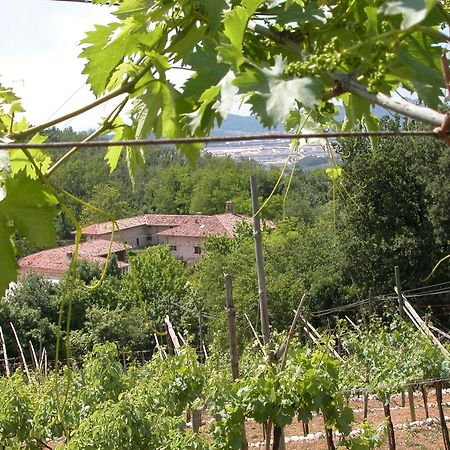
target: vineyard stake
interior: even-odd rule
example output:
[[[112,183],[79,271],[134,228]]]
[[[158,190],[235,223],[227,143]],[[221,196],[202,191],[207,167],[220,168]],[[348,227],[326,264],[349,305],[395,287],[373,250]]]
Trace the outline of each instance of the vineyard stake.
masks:
[[[384,413],[386,420],[386,424],[388,437],[389,449],[392,450],[396,450],[395,436],[390,409],[389,399],[383,405]]]
[[[414,325],[438,347],[446,357],[450,357],[450,353],[447,350],[436,337],[432,333],[427,325],[421,318],[412,306],[404,295],[403,296],[405,311],[407,313]]]
[[[28,381],[31,382],[31,379],[29,371],[28,366],[25,359],[22,347],[18,338],[16,331],[12,322],[10,322],[10,325],[13,331],[15,338],[22,360],[24,367],[24,368]]]
[[[175,354],[178,354],[180,348],[180,344],[177,336],[173,328],[172,324],[168,315],[166,315],[165,319],[165,323],[167,327],[169,335],[170,338],[173,344],[175,352]]]
[[[39,372],[39,366],[36,354],[32,341],[31,340],[29,341],[30,351],[31,355],[33,364],[36,370]]]
[[[425,385],[421,385],[421,390],[423,399],[424,407],[426,418],[427,419],[429,418],[428,401],[428,396],[427,389]]]
[[[327,445],[328,450],[335,450],[335,446],[333,438],[333,433],[332,429],[327,426],[326,421],[327,423],[327,418],[325,414],[323,414],[323,418],[325,427],[325,433]]]
[[[2,343],[3,354],[5,363],[6,376],[9,378],[11,374],[10,371],[9,363],[7,354],[6,345],[3,333],[2,327],[0,325],[0,336]]]
[[[294,334],[295,328],[300,317],[300,312],[304,302],[307,296],[307,293],[304,293],[300,301],[290,328],[283,351],[283,357],[281,365],[280,370],[284,370],[286,364],[288,353],[289,348],[292,338]]]
[[[162,348],[159,343],[158,337],[156,333],[154,333],[154,337],[157,350],[159,354],[161,360],[164,360],[164,356],[162,352]]]
[[[445,418],[444,411],[442,405],[443,400],[442,393],[442,386],[443,384],[441,380],[435,383],[436,398],[439,414],[441,425],[442,434],[444,443],[445,450],[450,450],[450,441],[449,434]]]
[[[405,317],[404,304],[404,300],[402,294],[399,266],[395,266],[394,269],[395,280],[396,286],[396,292],[398,296],[399,308],[400,316],[404,321]]]
[[[227,318],[229,338],[232,379],[233,381],[239,378],[239,368],[238,353],[237,340],[236,317],[236,313],[233,301],[232,284],[232,277],[228,274],[224,274],[225,285],[226,289],[226,302]]]
[[[410,411],[411,421],[416,421],[416,416],[414,406],[414,396],[413,389],[411,385],[408,385],[408,398]]]
[[[239,364],[237,340],[236,313],[233,300],[232,285],[232,277],[228,274],[224,274],[225,285],[226,289],[226,301],[227,319],[229,336],[232,379],[234,381],[239,378]],[[245,417],[242,426],[242,437],[241,450],[248,450],[248,443],[245,430]]]
[[[252,175],[250,178],[252,204],[253,222],[253,232],[258,282],[260,307],[261,315],[261,323],[264,345],[269,346],[269,358],[272,352],[271,347],[270,331],[269,326],[268,308],[266,284],[264,266],[264,259],[262,245],[261,222],[260,223],[257,183],[256,176]]]

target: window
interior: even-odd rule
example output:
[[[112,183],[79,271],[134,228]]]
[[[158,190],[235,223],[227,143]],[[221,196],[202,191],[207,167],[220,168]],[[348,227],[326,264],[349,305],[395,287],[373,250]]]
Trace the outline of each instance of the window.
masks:
[[[177,246],[172,244],[169,245],[170,251],[175,251],[177,250]]]
[[[200,255],[201,253],[201,247],[199,245],[195,245],[194,248],[194,254]]]
[[[136,238],[136,245],[139,246],[139,238]]]
[[[152,235],[147,235],[147,242],[151,242],[152,240]]]

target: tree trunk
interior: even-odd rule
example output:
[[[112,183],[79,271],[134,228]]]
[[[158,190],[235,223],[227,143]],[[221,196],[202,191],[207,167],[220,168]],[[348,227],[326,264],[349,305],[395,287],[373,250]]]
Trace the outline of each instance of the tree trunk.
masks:
[[[435,383],[437,405],[439,412],[441,427],[445,450],[450,450],[450,443],[449,434],[445,419],[444,411],[442,405],[443,400],[442,395],[442,381],[440,381]]]
[[[396,449],[395,436],[394,431],[390,410],[389,399],[386,404],[383,405],[385,418],[386,418],[386,423],[388,438],[389,448],[390,450],[394,450]]]
[[[335,450],[335,447],[333,439],[333,433],[332,429],[327,426],[326,423],[327,419],[325,415],[322,417],[324,418],[325,428],[325,433],[327,445],[327,449],[330,450]]]
[[[423,400],[425,413],[426,419],[430,418],[429,417],[428,400],[428,395],[427,390],[425,385],[422,385],[421,388]]]
[[[307,436],[309,433],[309,422],[307,421],[302,421],[303,433],[304,436]]]

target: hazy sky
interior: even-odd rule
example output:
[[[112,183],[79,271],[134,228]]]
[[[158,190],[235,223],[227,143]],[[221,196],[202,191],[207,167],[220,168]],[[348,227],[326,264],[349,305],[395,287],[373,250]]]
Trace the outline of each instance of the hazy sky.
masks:
[[[0,0],[0,81],[4,86],[12,87],[21,98],[26,111],[27,119],[34,124],[41,123],[85,104],[94,98],[85,82],[86,77],[82,75],[83,61],[77,57],[81,50],[79,43],[86,31],[93,29],[94,23],[108,23],[112,18],[108,12],[108,8],[89,4],[62,2],[47,0]],[[109,109],[102,106],[93,111],[68,123],[76,129],[94,128]],[[72,99],[62,106],[73,95]]]

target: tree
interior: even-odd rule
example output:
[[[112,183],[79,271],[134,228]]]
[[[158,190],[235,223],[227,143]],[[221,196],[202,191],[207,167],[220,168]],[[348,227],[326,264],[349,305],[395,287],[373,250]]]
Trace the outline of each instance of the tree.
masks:
[[[61,291],[60,287],[36,274],[32,273],[21,278],[20,282],[11,291],[6,298],[0,299],[0,325],[4,331],[9,356],[18,356],[17,346],[10,325],[11,321],[15,327],[21,343],[28,350],[30,339],[37,351],[45,347],[48,354],[53,355],[58,309],[58,299]]]
[[[81,211],[80,222],[84,225],[88,225],[107,221],[109,217],[115,219],[119,219],[130,215],[130,209],[126,201],[122,200],[119,190],[109,185],[102,184],[94,186],[92,195],[88,204],[96,208],[96,210],[86,206],[83,206]],[[99,210],[104,212],[108,215],[100,214]]]
[[[190,317],[195,313],[190,308],[190,290],[183,263],[172,256],[167,246],[158,245],[158,246],[149,247],[130,256],[131,271],[125,275],[123,287],[123,298],[127,300],[125,305],[133,305],[140,306],[146,319],[154,329],[161,329],[164,324],[165,315],[169,315],[174,322],[180,324],[186,315]]]
[[[264,126],[271,127],[286,121],[289,129],[297,129],[306,118],[320,124],[330,124],[336,115],[336,107],[331,101],[335,96],[342,99],[346,116],[343,128],[349,129],[360,122],[368,129],[376,129],[377,122],[370,109],[371,104],[378,104],[435,126],[441,126],[446,116],[436,110],[442,103],[442,90],[445,86],[440,67],[441,43],[449,39],[439,29],[449,21],[448,5],[435,0],[373,1],[337,1],[289,0],[273,1],[255,0],[227,1],[159,0],[150,4],[145,0],[122,0],[114,10],[115,20],[88,33],[83,42],[82,57],[87,60],[84,72],[97,99],[81,110],[86,111],[113,99],[121,101],[87,139],[91,139],[114,130],[114,139],[145,138],[152,134],[157,137],[176,138],[208,135],[215,123],[220,123],[237,101],[246,102]],[[6,195],[0,202],[0,250],[4,256],[0,273],[0,291],[16,276],[15,250],[10,238],[16,231],[37,245],[53,245],[55,240],[53,221],[57,205],[63,201],[61,190],[49,180],[62,164],[53,165],[50,156],[41,150],[27,151],[16,149],[9,153],[10,159],[0,167],[4,178],[5,166],[9,166],[4,184]],[[45,138],[36,134],[82,112],[78,110],[34,127],[18,118],[23,110],[19,100],[11,90],[1,87],[0,132],[2,139],[17,141],[31,139],[35,145]],[[106,160],[111,171],[115,170],[123,153],[134,187],[137,170],[144,162],[143,148],[134,146],[108,149]],[[429,108],[388,97],[400,87],[414,94]],[[170,72],[176,66],[190,71],[191,77],[178,89],[170,79]],[[191,160],[198,156],[199,144],[177,145]],[[127,103],[131,103],[131,124],[119,117]],[[65,162],[77,152],[70,151],[62,157]],[[25,223],[31,211],[34,217],[33,224]],[[104,5],[104,0],[93,0]]]
[[[396,264],[401,268],[403,281],[406,286],[414,287],[430,273],[433,266],[448,250],[448,245],[443,243],[448,236],[448,230],[442,234],[448,215],[448,206],[445,199],[448,188],[448,178],[443,181],[441,173],[445,168],[445,152],[436,143],[425,140],[413,143],[401,140],[382,139],[373,155],[368,141],[342,142],[340,151],[343,155],[342,192],[340,203],[342,207],[339,226],[345,265],[352,279],[367,293],[369,287],[379,293],[392,291],[393,282],[393,269]],[[442,183],[436,192],[436,182],[439,178]]]

